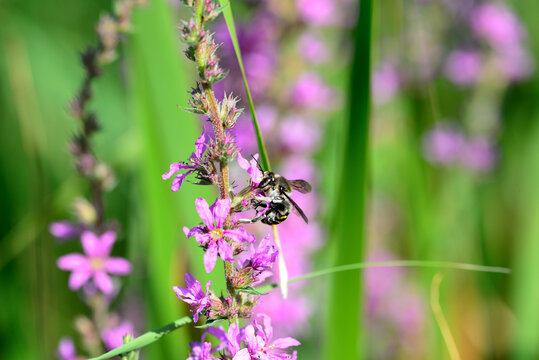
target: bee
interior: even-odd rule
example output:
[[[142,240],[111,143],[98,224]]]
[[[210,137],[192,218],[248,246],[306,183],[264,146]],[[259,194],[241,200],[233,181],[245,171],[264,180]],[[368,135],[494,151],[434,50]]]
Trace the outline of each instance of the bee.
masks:
[[[288,180],[280,175],[270,171],[263,171],[259,163],[258,165],[263,174],[263,178],[255,189],[260,192],[263,196],[256,196],[254,200],[254,208],[258,211],[263,210],[262,214],[252,219],[243,221],[243,222],[254,223],[258,221],[268,225],[275,225],[279,224],[288,218],[290,211],[301,217],[308,224],[308,218],[295,201],[290,196],[293,190],[299,191],[301,193],[309,193],[312,189],[311,185],[306,180]]]

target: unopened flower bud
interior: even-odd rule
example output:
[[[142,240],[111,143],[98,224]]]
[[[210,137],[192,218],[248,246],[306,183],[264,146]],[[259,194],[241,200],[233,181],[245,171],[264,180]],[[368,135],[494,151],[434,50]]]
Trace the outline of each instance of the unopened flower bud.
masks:
[[[74,211],[80,223],[87,225],[93,225],[97,218],[97,214],[95,209],[93,205],[87,200],[83,198],[80,198],[75,201],[74,206]]]
[[[94,174],[95,178],[99,180],[104,190],[109,190],[113,188],[115,184],[115,179],[114,175],[112,171],[108,165],[104,163],[98,163],[94,168]]]

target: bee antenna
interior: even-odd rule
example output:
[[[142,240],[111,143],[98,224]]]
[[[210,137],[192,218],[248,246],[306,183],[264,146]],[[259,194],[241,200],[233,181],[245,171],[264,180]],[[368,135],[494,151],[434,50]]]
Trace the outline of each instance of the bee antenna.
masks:
[[[256,162],[258,167],[260,171],[264,172],[264,171],[260,163],[256,157],[253,156],[255,155],[251,155],[251,156],[255,161]]]

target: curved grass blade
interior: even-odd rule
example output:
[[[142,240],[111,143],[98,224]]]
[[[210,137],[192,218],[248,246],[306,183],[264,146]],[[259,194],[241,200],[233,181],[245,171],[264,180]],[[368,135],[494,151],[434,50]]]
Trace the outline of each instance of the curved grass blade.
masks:
[[[251,113],[253,125],[255,129],[262,167],[267,171],[271,171],[271,167],[263,139],[257,119],[253,101],[247,80],[244,67],[236,31],[231,5],[229,0],[219,0],[222,10],[229,32],[237,58],[241,72],[246,93]]]
[[[253,101],[246,76],[236,30],[231,5],[229,0],[219,0],[222,10],[238,61],[251,113],[251,116],[257,139],[262,168],[267,171],[271,171],[271,166],[257,119]],[[281,246],[277,227],[273,224],[272,228],[275,242],[279,252],[278,258],[279,270],[279,276],[281,283],[281,290],[283,298],[287,298],[288,290],[287,292],[288,274]]]
[[[90,359],[88,360],[102,360],[111,358],[115,356],[133,351],[149,345],[163,337],[171,332],[192,322],[192,316],[186,316],[168,324],[156,329],[149,331],[138,337],[134,339],[128,343],[114,349],[98,357]]]
[[[339,266],[316,271],[290,279],[288,283],[293,283],[298,281],[310,279],[342,272],[365,269],[365,268],[388,267],[413,267],[424,268],[447,269],[491,273],[508,274],[512,274],[512,269],[501,267],[488,266],[473,264],[442,261],[403,260],[396,260],[394,261],[362,262],[353,264]],[[266,292],[280,285],[276,283],[255,288],[259,292]]]

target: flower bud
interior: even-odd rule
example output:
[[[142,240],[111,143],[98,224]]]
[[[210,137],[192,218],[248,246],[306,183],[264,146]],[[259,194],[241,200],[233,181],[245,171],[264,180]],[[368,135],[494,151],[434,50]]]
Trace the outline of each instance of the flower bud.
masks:
[[[97,218],[97,214],[95,209],[93,205],[87,200],[83,198],[80,198],[75,201],[74,206],[74,211],[80,223],[90,226],[96,222]]]

